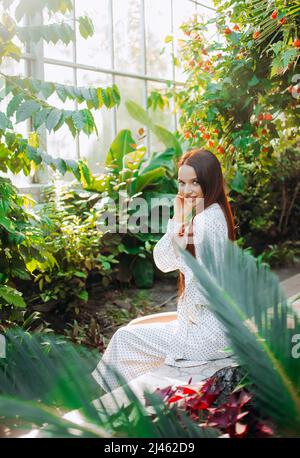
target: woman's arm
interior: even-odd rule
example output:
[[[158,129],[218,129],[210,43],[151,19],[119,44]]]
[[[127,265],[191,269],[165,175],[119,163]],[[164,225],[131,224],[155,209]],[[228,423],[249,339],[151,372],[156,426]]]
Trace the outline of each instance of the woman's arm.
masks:
[[[196,259],[200,265],[204,262],[202,261],[203,255],[203,247],[206,243],[215,255],[216,253],[216,258],[217,262],[221,261],[219,251],[221,247],[220,242],[225,241],[228,237],[228,232],[226,220],[220,208],[214,208],[198,214],[193,218],[193,241],[195,248],[195,253]],[[180,262],[182,267],[180,269],[185,273],[185,285],[187,286],[194,277],[192,270],[187,265],[181,255]]]
[[[170,218],[168,221],[166,234],[162,236],[162,237],[156,244],[153,251],[153,257],[156,265],[161,271],[166,272],[170,272],[179,269],[181,265],[181,255],[179,254],[177,246],[175,244],[175,240],[183,247],[186,240],[186,236],[180,237],[176,235],[182,225],[174,220]],[[183,241],[181,242],[182,237]]]

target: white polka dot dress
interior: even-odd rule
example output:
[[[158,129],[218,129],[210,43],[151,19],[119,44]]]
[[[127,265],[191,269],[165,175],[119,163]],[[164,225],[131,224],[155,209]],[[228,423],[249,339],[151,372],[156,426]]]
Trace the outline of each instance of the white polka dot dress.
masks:
[[[121,326],[112,337],[98,365],[92,374],[97,381],[105,391],[110,391],[116,388],[122,383],[117,380],[115,374],[110,371],[110,367],[118,371],[127,382],[151,370],[164,364],[180,367],[194,366],[204,364],[208,361],[227,357],[233,355],[223,351],[229,346],[222,326],[206,306],[206,300],[201,292],[191,270],[185,263],[174,242],[174,235],[176,229],[174,219],[169,219],[166,233],[155,245],[153,253],[155,263],[160,270],[164,272],[179,270],[185,274],[185,291],[178,301],[177,312],[177,319],[169,322]],[[209,242],[212,248],[216,248],[217,243],[228,238],[227,223],[221,207],[218,203],[214,203],[193,218],[193,242],[195,246],[195,253],[197,261],[201,264],[201,248],[203,244],[203,238]]]

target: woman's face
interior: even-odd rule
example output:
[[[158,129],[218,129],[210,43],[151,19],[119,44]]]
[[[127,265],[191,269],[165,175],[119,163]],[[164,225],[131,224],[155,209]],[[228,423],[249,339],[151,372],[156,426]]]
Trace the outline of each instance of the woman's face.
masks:
[[[204,196],[200,184],[198,183],[197,176],[193,167],[185,164],[183,164],[178,171],[178,185],[179,195],[185,198],[203,198]]]

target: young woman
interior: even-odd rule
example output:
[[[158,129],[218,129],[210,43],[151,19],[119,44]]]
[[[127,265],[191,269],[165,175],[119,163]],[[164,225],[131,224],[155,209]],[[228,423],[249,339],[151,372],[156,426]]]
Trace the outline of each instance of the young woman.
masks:
[[[138,319],[118,329],[113,336],[97,367],[93,373],[94,377],[105,391],[111,391],[120,385],[114,375],[108,368],[112,367],[124,377],[127,382],[163,364],[181,367],[201,365],[210,360],[224,358],[231,355],[223,351],[228,345],[222,326],[210,311],[190,268],[186,265],[177,247],[185,248],[201,263],[201,248],[205,239],[214,250],[220,241],[228,239],[235,240],[235,229],[231,209],[224,188],[224,181],[220,163],[214,154],[206,150],[192,150],[185,153],[180,159],[178,165],[178,175],[179,191],[174,201],[174,217],[169,219],[166,234],[157,242],[153,252],[154,260],[158,268],[164,272],[179,270],[179,280],[177,313],[156,314],[142,319]],[[194,209],[195,214],[190,223],[188,217]]]

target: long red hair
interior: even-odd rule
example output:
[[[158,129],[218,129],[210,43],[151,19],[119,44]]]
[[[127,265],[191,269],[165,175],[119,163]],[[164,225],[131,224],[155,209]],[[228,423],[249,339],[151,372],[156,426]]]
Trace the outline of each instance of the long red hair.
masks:
[[[198,181],[202,189],[204,196],[204,209],[217,202],[221,207],[224,213],[226,219],[228,230],[228,238],[233,241],[236,239],[236,234],[233,215],[225,189],[225,183],[220,162],[212,152],[204,149],[194,149],[188,151],[181,156],[177,164],[178,169],[183,165],[188,165],[194,168]],[[178,287],[178,292],[177,301],[184,292],[185,284],[184,274],[179,272]],[[188,243],[186,248],[195,258],[195,248],[193,243]]]

